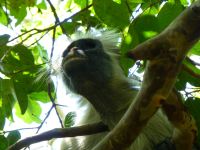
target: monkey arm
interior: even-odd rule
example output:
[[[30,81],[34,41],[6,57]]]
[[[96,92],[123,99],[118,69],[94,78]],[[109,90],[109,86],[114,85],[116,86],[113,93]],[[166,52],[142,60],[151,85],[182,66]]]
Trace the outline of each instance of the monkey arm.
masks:
[[[134,141],[148,121],[157,110],[163,103],[163,101],[167,101],[167,99],[174,85],[177,76],[181,68],[182,62],[186,55],[188,51],[198,40],[200,36],[200,32],[199,28],[200,24],[200,1],[198,1],[188,8],[178,17],[160,34],[154,38],[145,42],[137,47],[128,54],[131,57],[135,59],[144,59],[149,60],[145,70],[144,79],[141,89],[136,98],[136,103],[131,105],[127,112],[113,130],[93,149],[97,150],[109,150],[126,149]],[[177,123],[177,127],[181,128],[180,131],[184,131],[183,130],[179,121]],[[179,112],[183,115],[185,114],[184,110]],[[190,130],[188,133],[191,134]]]

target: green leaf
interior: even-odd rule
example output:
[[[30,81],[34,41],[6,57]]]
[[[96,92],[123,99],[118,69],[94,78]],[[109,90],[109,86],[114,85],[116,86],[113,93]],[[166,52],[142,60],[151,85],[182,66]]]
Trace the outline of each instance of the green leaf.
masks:
[[[141,16],[134,20],[134,21],[131,25],[129,29],[129,33],[133,39],[134,36],[137,36],[138,40],[137,38],[138,43],[140,43],[154,36],[158,33],[159,33],[158,25],[158,21],[156,17],[152,15],[145,15]],[[134,40],[131,41],[134,42]]]
[[[75,21],[71,22],[66,22],[62,24],[64,25],[62,25],[66,31],[68,35],[70,35],[74,33],[79,25],[81,24],[79,23],[78,23]]]
[[[198,55],[200,55],[200,42],[197,42],[191,49],[189,52],[189,55],[193,54]]]
[[[189,4],[188,0],[180,0],[181,4],[184,6],[188,6]]]
[[[15,106],[16,110],[16,115],[26,123],[29,124],[34,122],[39,123],[41,123],[40,115],[42,111],[41,107],[40,106],[36,101],[30,100],[29,101],[28,106],[26,111],[22,116],[21,111],[19,105],[17,105]]]
[[[69,112],[65,117],[64,123],[64,127],[70,127],[74,125],[75,121],[76,113],[74,112]]]
[[[66,9],[70,9],[72,2],[72,0],[67,0],[65,6]]]
[[[25,5],[20,5],[19,7],[15,6],[14,7],[13,5],[14,9],[10,9],[11,16],[12,14],[17,20],[16,25],[15,23],[16,26],[20,24],[24,19],[26,17],[27,13],[26,7],[28,6]]]
[[[18,131],[13,131],[8,134],[7,138],[9,145],[11,145],[17,142],[21,137],[20,132]]]
[[[14,97],[15,93],[14,90],[13,81],[9,79],[0,79],[0,92],[2,99],[2,108],[4,112],[6,117],[8,118],[8,117],[12,116],[12,109],[14,105],[15,101]]]
[[[3,130],[5,123],[5,116],[1,107],[0,108],[0,130]]]
[[[6,15],[4,11],[3,10],[2,8],[1,10],[2,6],[0,9],[0,23],[6,26],[8,24],[8,20]]]
[[[29,99],[36,101],[39,101],[45,103],[49,102],[49,97],[47,92],[43,91],[39,92],[34,92],[28,95]]]
[[[33,48],[32,47],[32,51],[34,58],[34,59],[36,63],[37,64],[41,64],[48,61],[49,59],[47,52],[46,48],[45,50],[44,47],[42,45],[38,44]]]
[[[33,55],[29,49],[22,45],[17,45],[13,47],[12,51],[14,52],[16,57],[18,56],[21,63],[25,65],[34,65],[34,59]]]
[[[82,8],[85,8],[87,6],[88,0],[74,0],[74,2]]]
[[[37,7],[40,9],[42,9],[46,10],[47,8],[45,1],[46,0],[42,0],[38,5],[37,3]]]
[[[160,31],[161,31],[165,28],[184,10],[184,7],[180,4],[177,3],[173,4],[168,2],[168,3],[165,4],[159,13],[157,17],[158,17],[158,23]]]
[[[129,14],[128,9],[124,1],[121,1],[121,4],[116,3],[111,0],[93,0],[93,6],[96,14],[100,19],[102,22],[109,26],[121,29],[124,29],[127,25],[128,27],[129,21]]]
[[[0,45],[4,45],[5,44],[9,41],[10,35],[6,34],[2,34],[4,35],[0,35]]]
[[[21,113],[22,114],[24,114],[26,112],[28,105],[28,100],[27,91],[28,90],[24,89],[24,83],[15,82],[14,85],[16,95],[17,99],[18,102],[20,107]]]
[[[0,150],[6,150],[8,147],[8,142],[6,138],[2,135],[0,135]]]

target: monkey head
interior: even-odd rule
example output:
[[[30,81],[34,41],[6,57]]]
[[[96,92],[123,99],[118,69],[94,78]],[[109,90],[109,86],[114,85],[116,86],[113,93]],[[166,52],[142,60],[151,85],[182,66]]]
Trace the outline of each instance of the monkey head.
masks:
[[[63,78],[68,87],[76,92],[78,88],[79,90],[80,85],[89,85],[94,86],[98,84],[98,85],[102,85],[110,79],[112,75],[112,66],[111,61],[112,63],[111,57],[106,52],[104,49],[103,45],[100,40],[89,38],[83,38],[72,42],[63,53],[62,57],[63,57],[61,66],[63,75]]]

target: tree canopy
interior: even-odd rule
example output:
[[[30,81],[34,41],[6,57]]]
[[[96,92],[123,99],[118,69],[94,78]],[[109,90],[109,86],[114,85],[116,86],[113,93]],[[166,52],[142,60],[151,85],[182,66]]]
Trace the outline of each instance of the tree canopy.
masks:
[[[1,25],[0,46],[0,142],[0,150],[4,150],[21,139],[21,131],[23,127],[19,130],[15,130],[9,131],[5,130],[6,122],[15,123],[14,115],[29,125],[34,122],[40,124],[37,128],[39,131],[50,115],[53,109],[57,110],[62,104],[56,102],[56,91],[47,71],[44,77],[49,81],[36,82],[39,72],[46,69],[55,52],[55,41],[61,36],[69,37],[77,31],[85,32],[93,28],[107,30],[114,29],[121,33],[121,39],[120,51],[121,55],[120,62],[125,74],[129,75],[129,70],[134,64],[137,65],[136,73],[143,73],[148,66],[146,59],[151,60],[152,58],[146,58],[142,55],[139,61],[140,56],[137,52],[129,53],[129,56],[135,57],[135,60],[126,58],[127,52],[144,42],[155,37],[164,31],[170,24],[174,20],[188,7],[193,3],[193,0],[100,0],[59,0],[55,1],[47,0],[0,0],[0,21]],[[197,128],[200,129],[200,75],[199,64],[200,46],[200,42],[197,41],[195,45],[188,46],[186,42],[179,42],[186,47],[188,52],[185,58],[181,63],[181,67],[177,69],[178,73],[177,78],[175,75],[173,88],[182,94],[184,106],[192,115],[196,121]],[[65,116],[64,125],[61,127],[73,127],[75,114],[71,112]],[[41,103],[50,103],[52,107],[48,110],[42,109]],[[46,36],[51,37],[48,43],[41,42]],[[195,40],[199,36],[199,32],[193,35]],[[40,115],[47,111],[46,117]],[[45,46],[51,43],[48,50]],[[200,138],[198,135],[197,142],[200,143]],[[178,37],[176,40],[182,40],[182,37]],[[104,126],[99,130],[104,130]],[[61,120],[58,113],[57,117]],[[160,71],[160,75],[164,74]]]

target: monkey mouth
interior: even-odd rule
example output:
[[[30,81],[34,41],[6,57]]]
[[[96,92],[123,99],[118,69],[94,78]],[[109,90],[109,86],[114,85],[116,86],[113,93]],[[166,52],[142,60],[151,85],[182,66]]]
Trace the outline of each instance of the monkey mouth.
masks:
[[[62,64],[64,66],[73,65],[74,63],[74,65],[78,63],[79,63],[79,64],[84,62],[88,59],[87,58],[86,56],[78,55],[70,55],[66,56],[64,59],[63,57]]]

